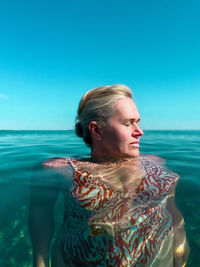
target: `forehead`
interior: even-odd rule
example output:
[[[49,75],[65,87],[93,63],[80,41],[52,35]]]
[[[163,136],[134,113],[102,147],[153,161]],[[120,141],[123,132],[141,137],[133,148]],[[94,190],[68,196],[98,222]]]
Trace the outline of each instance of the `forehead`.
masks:
[[[112,116],[118,116],[123,117],[128,119],[132,119],[137,118],[139,117],[139,113],[136,105],[134,101],[130,98],[126,97],[127,98],[123,98],[116,101],[113,106],[114,111],[114,115]]]

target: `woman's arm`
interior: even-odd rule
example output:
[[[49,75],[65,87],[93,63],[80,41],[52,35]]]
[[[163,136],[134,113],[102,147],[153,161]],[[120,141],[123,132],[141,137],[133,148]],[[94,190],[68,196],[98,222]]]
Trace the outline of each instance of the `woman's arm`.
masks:
[[[43,163],[43,168],[40,168],[40,171],[36,171],[33,176],[31,180],[30,191],[30,199],[29,218],[29,222],[30,236],[32,241],[33,249],[33,267],[49,267],[49,250],[51,242],[54,232],[54,208],[58,195],[63,177],[58,172],[57,159],[49,160]]]
[[[174,258],[174,265],[175,267],[179,267],[186,266],[186,263],[188,259],[190,252],[189,246],[187,241],[186,234],[184,227],[184,219],[180,212],[176,206],[174,199],[174,194],[170,194],[172,195],[168,198],[167,208],[170,213],[172,217],[173,222],[174,240],[174,246],[173,250]]]
[[[54,231],[54,207],[57,197],[57,193],[55,189],[45,188],[39,187],[41,188],[36,188],[32,190],[30,203],[29,218],[29,224],[30,234],[32,242],[33,248],[33,267],[49,267],[49,249],[51,241]]]

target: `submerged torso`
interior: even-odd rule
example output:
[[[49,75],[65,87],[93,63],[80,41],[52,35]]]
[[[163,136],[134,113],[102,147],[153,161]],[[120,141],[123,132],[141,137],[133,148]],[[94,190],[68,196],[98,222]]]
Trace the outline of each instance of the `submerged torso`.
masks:
[[[90,167],[86,169],[78,161],[67,159],[68,167],[73,169],[73,177],[71,183],[67,183],[63,190],[65,198],[65,212],[63,224],[59,237],[60,239],[60,247],[66,266],[115,266],[119,267],[128,266],[149,266],[153,263],[165,241],[170,235],[172,227],[172,219],[166,208],[167,198],[173,190],[178,179],[178,175],[169,171],[165,168],[161,166],[157,166],[143,157],[139,157],[139,161],[141,166],[141,177],[135,175],[133,179],[124,174],[124,181],[122,173],[126,170],[122,167],[116,183],[114,178],[115,170],[103,168],[102,173],[106,174],[110,173],[113,179],[109,184],[108,174],[100,178],[98,170],[94,175]],[[132,169],[127,168],[128,172]]]

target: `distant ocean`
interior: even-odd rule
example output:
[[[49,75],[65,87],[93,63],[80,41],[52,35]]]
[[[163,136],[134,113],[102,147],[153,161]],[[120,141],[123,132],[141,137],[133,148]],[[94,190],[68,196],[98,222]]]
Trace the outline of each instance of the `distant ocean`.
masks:
[[[27,219],[29,203],[29,188],[30,178],[35,165],[43,161],[48,158],[57,157],[70,157],[75,158],[88,157],[90,151],[78,137],[76,137],[73,131],[0,131],[0,266],[7,267],[27,267],[32,266],[32,250],[28,228]],[[152,154],[165,158],[168,168],[180,175],[180,179],[176,191],[176,203],[185,220],[185,227],[191,251],[190,257],[187,266],[193,267],[200,266],[200,256],[198,255],[200,251],[200,131],[144,131],[144,135],[141,139],[140,154]]]

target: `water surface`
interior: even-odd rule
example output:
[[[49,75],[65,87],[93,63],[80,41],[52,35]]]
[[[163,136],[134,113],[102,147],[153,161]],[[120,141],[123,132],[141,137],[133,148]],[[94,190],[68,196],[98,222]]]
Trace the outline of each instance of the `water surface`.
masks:
[[[30,178],[36,165],[46,159],[53,157],[69,157],[76,158],[89,156],[89,149],[85,146],[81,140],[74,135],[73,131],[0,131],[0,151],[1,155],[0,160],[0,196],[1,200],[0,205],[0,266],[9,267],[23,267],[32,265],[32,250],[27,223],[29,202],[29,190]],[[141,141],[140,154],[153,154],[162,157],[166,160],[167,166],[173,171],[178,173],[180,177],[176,192],[176,202],[184,217],[186,223],[185,227],[191,251],[190,257],[187,266],[193,267],[200,266],[200,261],[198,255],[200,248],[200,199],[199,195],[200,191],[200,131],[145,131]],[[57,219],[59,222],[60,214]]]

